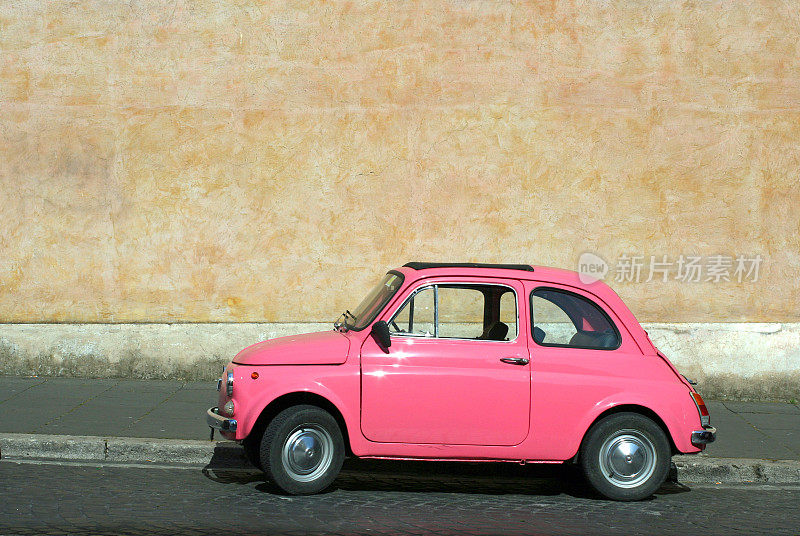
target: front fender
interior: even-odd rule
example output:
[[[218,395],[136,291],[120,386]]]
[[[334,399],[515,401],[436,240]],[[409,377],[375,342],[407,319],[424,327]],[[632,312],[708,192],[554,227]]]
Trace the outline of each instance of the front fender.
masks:
[[[339,410],[349,431],[358,430],[359,408],[359,368],[345,365],[288,366],[260,366],[256,367],[238,366],[244,371],[236,376],[242,379],[242,383],[235,385],[233,398],[236,409],[235,414],[238,424],[235,436],[235,440],[243,440],[249,435],[263,411],[275,400],[285,395],[295,393],[310,393],[324,398]],[[258,379],[252,379],[250,369],[259,373]]]

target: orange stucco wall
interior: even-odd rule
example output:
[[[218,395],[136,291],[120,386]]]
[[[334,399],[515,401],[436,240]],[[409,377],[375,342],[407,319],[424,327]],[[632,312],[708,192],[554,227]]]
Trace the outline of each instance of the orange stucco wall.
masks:
[[[0,322],[327,321],[354,302],[384,270],[411,260],[522,262],[575,268],[580,253],[591,250],[609,261],[623,255],[762,255],[758,281],[611,283],[641,320],[654,322],[799,321],[800,315],[800,11],[794,3],[775,1],[685,2],[505,2],[483,1],[400,2],[22,1],[0,5]]]

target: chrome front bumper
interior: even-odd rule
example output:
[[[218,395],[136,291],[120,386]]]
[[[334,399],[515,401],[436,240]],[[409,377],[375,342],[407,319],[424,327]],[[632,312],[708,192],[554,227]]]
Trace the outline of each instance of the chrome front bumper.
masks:
[[[231,419],[224,417],[219,414],[219,407],[211,407],[207,412],[207,424],[213,429],[229,432],[235,432],[237,428],[237,422],[235,419]]]
[[[716,428],[709,426],[703,430],[697,431],[692,432],[691,439],[691,443],[696,446],[709,444],[715,441],[716,437]]]

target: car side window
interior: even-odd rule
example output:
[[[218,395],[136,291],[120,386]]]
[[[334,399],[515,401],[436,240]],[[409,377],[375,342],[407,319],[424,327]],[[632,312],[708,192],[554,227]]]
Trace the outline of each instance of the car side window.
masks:
[[[438,336],[444,338],[478,339],[483,333],[484,325],[483,319],[484,313],[484,297],[480,290],[451,287],[439,286],[438,291]]]
[[[390,333],[419,336],[430,337],[435,336],[434,297],[434,287],[425,287],[412,295],[407,301],[389,324]]]
[[[416,336],[461,339],[504,341],[514,340],[518,334],[516,296],[512,288],[498,285],[466,284],[439,284],[425,287],[414,292],[400,308],[389,322],[390,334],[401,336]]]
[[[621,343],[619,332],[609,317],[598,305],[578,294],[554,288],[537,288],[531,293],[532,335],[535,343],[544,346],[566,347],[610,350],[618,348]]]

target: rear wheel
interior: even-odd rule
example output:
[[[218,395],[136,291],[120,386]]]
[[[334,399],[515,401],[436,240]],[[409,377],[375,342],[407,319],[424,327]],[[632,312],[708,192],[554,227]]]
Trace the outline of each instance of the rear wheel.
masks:
[[[663,484],[669,472],[671,459],[671,452],[669,442],[662,429],[650,419],[640,414],[627,412],[613,414],[599,421],[589,430],[582,446],[581,465],[590,484],[600,493],[610,499],[622,501],[639,500],[650,496]]]
[[[343,437],[336,420],[327,412],[315,406],[307,405],[299,405],[288,408],[277,415],[266,428],[260,447],[260,456],[261,464],[268,477],[277,485],[288,493],[297,495],[312,494],[323,490],[332,484],[341,469],[345,452]]]

